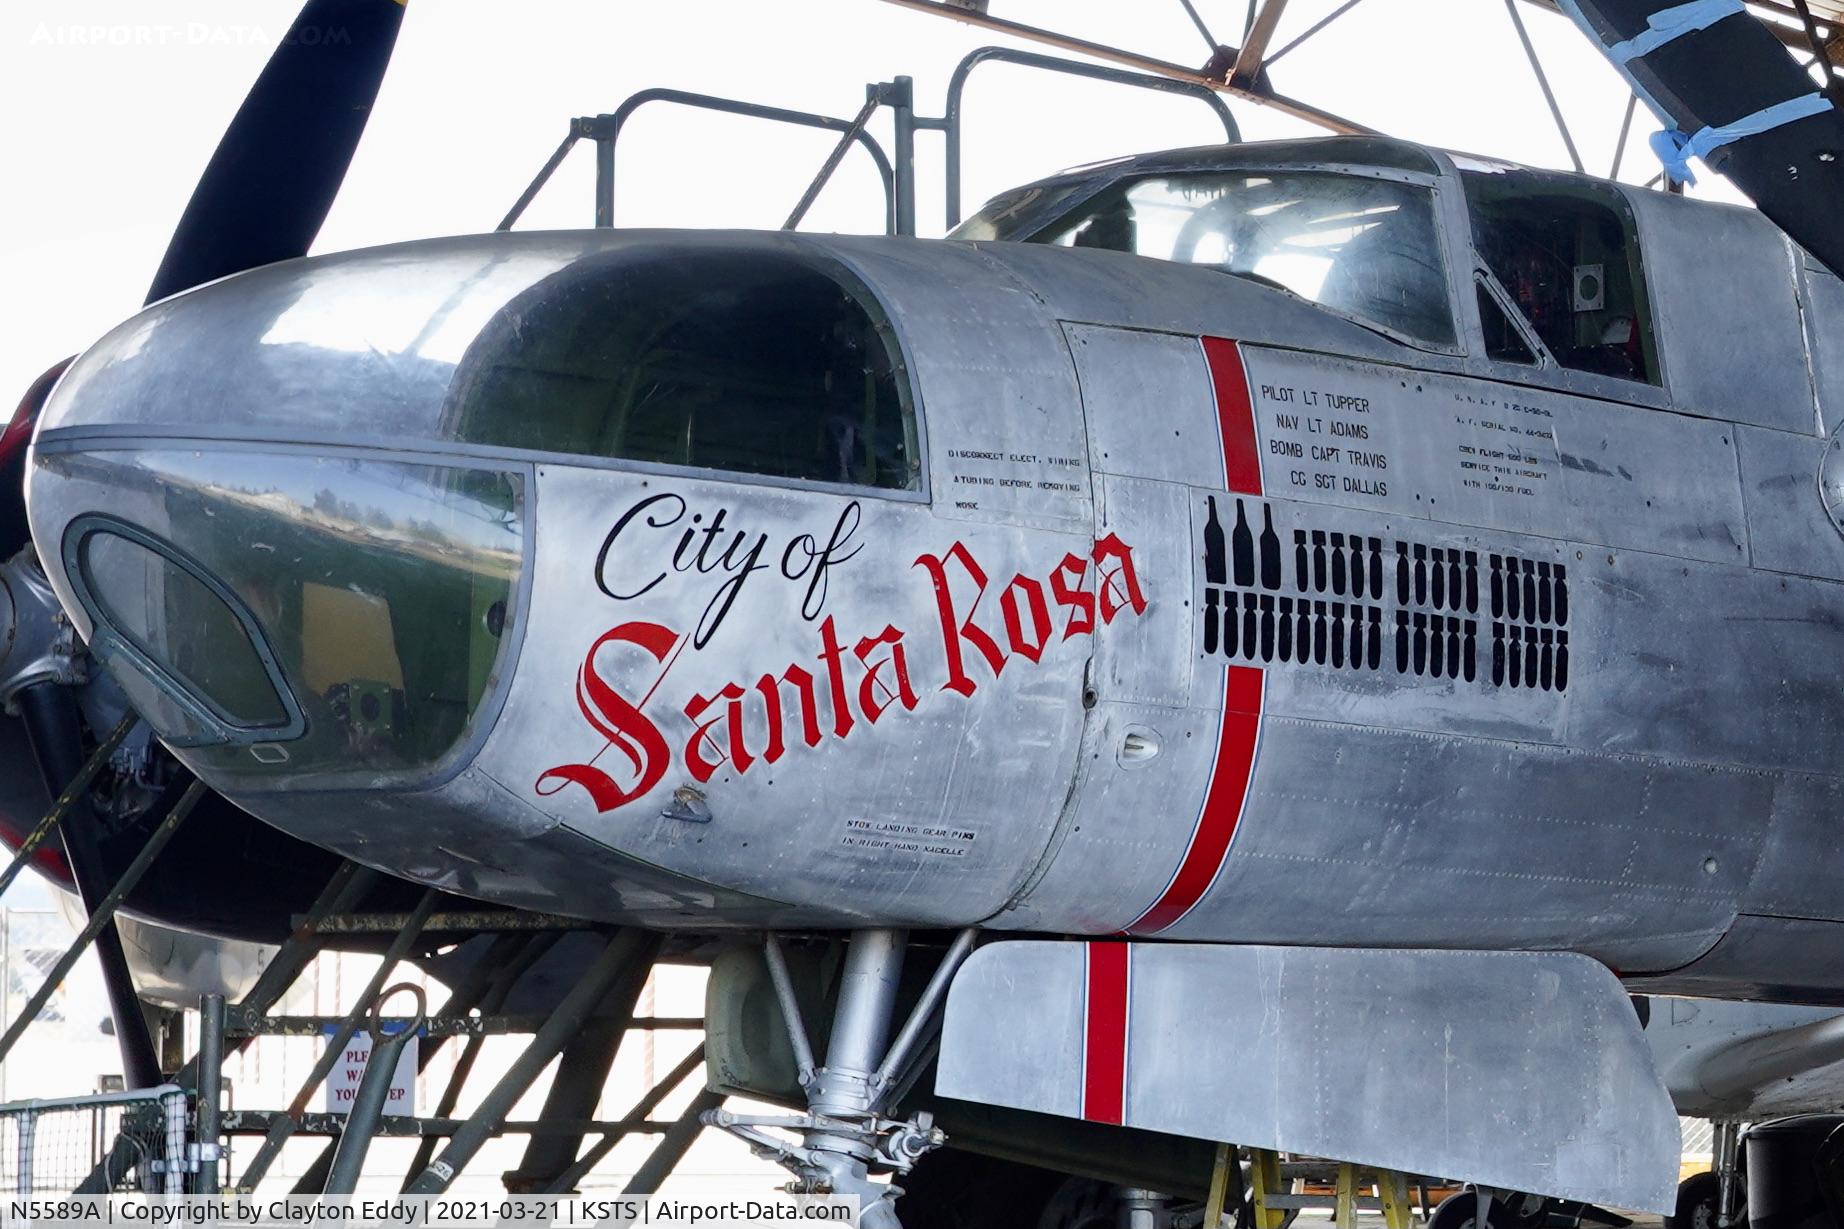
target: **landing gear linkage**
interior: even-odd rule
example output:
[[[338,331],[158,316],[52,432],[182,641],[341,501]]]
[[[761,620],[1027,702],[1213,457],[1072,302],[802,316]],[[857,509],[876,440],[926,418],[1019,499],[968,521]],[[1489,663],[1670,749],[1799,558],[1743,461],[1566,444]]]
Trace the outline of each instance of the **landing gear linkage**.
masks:
[[[765,956],[809,1109],[804,1115],[739,1115],[720,1109],[705,1112],[703,1122],[743,1139],[758,1156],[777,1161],[795,1174],[792,1191],[859,1196],[863,1229],[901,1229],[893,1206],[902,1189],[869,1177],[873,1167],[902,1174],[946,1138],[925,1112],[900,1120],[883,1116],[954,975],[975,944],[975,929],[960,931],[894,1040],[887,1044],[907,941],[905,930],[874,928],[852,932],[824,1067],[816,1064],[778,935],[767,935]],[[797,1133],[798,1142],[770,1133],[770,1128]]]

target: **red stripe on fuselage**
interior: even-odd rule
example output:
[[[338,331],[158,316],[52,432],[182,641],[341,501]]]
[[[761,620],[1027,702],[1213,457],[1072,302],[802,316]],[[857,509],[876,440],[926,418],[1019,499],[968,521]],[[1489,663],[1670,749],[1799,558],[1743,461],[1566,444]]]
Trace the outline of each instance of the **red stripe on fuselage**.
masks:
[[[1227,667],[1224,701],[1216,753],[1203,807],[1179,867],[1161,896],[1141,917],[1126,928],[1129,933],[1155,933],[1170,927],[1195,906],[1214,882],[1223,865],[1244,810],[1256,760],[1264,689],[1263,671],[1254,667],[1231,665]]]
[[[1085,1028],[1082,1103],[1082,1116],[1087,1120],[1119,1125],[1124,1121],[1124,1111],[1128,1020],[1130,944],[1118,942],[1089,942],[1086,947]]]
[[[1263,494],[1259,447],[1255,428],[1249,383],[1238,343],[1232,340],[1205,336],[1201,340],[1212,382],[1224,463],[1225,483],[1230,492],[1259,496]]]

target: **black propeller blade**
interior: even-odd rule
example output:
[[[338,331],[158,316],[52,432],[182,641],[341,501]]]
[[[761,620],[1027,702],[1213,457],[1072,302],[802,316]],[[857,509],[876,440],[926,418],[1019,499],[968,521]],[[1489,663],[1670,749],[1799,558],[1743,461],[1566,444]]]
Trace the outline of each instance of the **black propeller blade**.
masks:
[[[276,261],[304,255],[325,220],[362,135],[396,41],[404,11],[403,0],[308,0],[226,131],[184,212],[147,297],[150,303],[214,279]]]
[[[180,221],[147,298],[149,303],[223,276],[305,254],[328,214],[365,127],[401,26],[404,0],[308,0],[225,132]],[[43,683],[17,697],[47,788],[54,797],[82,763],[82,720],[73,692]],[[112,923],[97,936],[96,945],[129,1087],[148,1087],[160,1082],[161,1071],[117,930]],[[73,808],[62,827],[65,851],[87,911],[95,911],[108,888],[97,847],[99,819],[85,800]],[[14,421],[0,430],[0,472],[14,488],[28,432],[64,363],[34,384]],[[0,545],[9,555],[25,536],[23,509],[10,488],[0,503]]]

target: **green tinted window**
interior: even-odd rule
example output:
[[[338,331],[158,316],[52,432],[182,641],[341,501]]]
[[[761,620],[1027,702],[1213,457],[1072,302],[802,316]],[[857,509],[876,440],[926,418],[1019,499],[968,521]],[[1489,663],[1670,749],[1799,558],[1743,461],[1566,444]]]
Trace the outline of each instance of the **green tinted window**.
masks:
[[[1611,187],[1576,178],[1509,171],[1490,174],[1467,172],[1464,177],[1475,246],[1480,260],[1492,271],[1550,354],[1564,368],[1657,384],[1658,363],[1632,219],[1623,199]]]
[[[1190,172],[1125,181],[1100,192],[1030,238],[1033,242],[1124,251],[1164,260],[1208,266],[1275,286],[1299,297],[1407,339],[1448,346],[1456,339],[1432,189],[1413,184],[1340,173],[1278,171]]]
[[[178,569],[148,548],[77,521],[66,546],[86,607],[133,652],[99,655],[168,743],[192,748],[186,761],[234,787],[261,791],[305,783],[320,788],[421,781],[464,741],[514,638],[523,551],[523,478],[516,473],[288,452],[125,451],[47,455],[40,464],[134,512],[137,535],[174,546],[198,575]],[[208,704],[189,716],[184,701],[193,693]],[[264,689],[271,674],[286,696]]]
[[[907,383],[891,329],[869,294],[846,271],[805,255],[671,247],[617,251],[577,262],[511,301],[469,347],[451,387],[442,433],[468,442],[891,489],[918,489],[919,457]]]
[[[272,727],[286,725],[289,715],[247,628],[224,600],[191,571],[140,542],[100,528],[85,535],[79,550],[84,578],[102,614],[117,633],[229,723],[239,727]]]

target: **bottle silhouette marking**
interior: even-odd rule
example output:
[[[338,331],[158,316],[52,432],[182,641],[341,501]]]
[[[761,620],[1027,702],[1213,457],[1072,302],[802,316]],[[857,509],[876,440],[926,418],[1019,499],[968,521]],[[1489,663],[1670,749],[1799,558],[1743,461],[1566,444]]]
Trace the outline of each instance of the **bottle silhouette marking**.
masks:
[[[1222,586],[1228,583],[1228,574],[1225,535],[1219,519],[1215,496],[1207,496],[1207,520],[1204,532],[1204,554],[1205,580],[1208,585]]]
[[[1263,503],[1264,526],[1260,539],[1261,578],[1262,588],[1272,591],[1280,589],[1282,584],[1280,542],[1273,526],[1271,506]]]
[[[1254,537],[1247,520],[1243,501],[1239,498],[1236,502],[1236,521],[1231,537],[1234,583],[1239,589],[1253,586],[1255,573]]]

